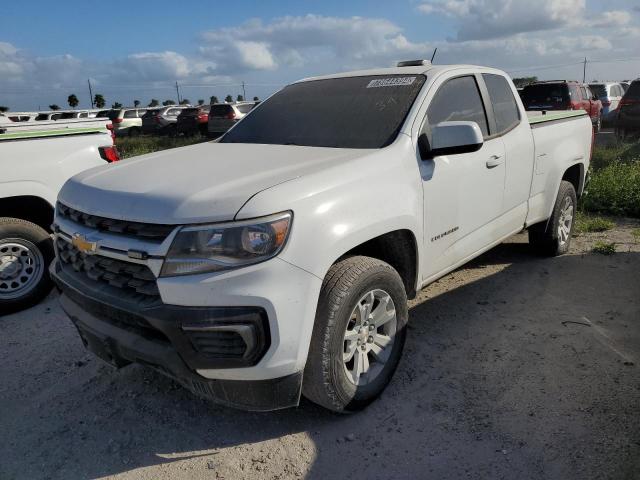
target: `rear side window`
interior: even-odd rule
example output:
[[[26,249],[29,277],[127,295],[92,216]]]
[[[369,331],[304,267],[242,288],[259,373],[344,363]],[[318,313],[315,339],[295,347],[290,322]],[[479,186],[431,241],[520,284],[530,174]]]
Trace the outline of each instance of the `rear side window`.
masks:
[[[635,81],[631,83],[631,85],[625,94],[625,98],[629,99],[633,99],[637,100],[640,99],[640,81]]]
[[[594,85],[590,85],[590,89],[594,92],[594,94],[600,98],[601,97],[608,97],[607,93],[606,86],[601,84],[592,84]],[[611,89],[611,95],[615,97],[615,87],[617,86],[612,86]]]
[[[516,102],[509,84],[503,76],[492,74],[483,74],[493,109],[496,122],[497,134],[501,134],[517,125],[520,121],[520,113]]]
[[[124,112],[124,118],[136,118],[136,111],[134,110],[128,110]]]
[[[439,123],[447,121],[469,121],[476,122],[479,126],[484,136],[488,136],[488,127],[486,115],[478,87],[473,76],[465,76],[449,80],[440,87],[430,104],[427,113],[428,123],[431,128]]]
[[[210,112],[210,116],[215,117],[224,117],[230,113],[232,109],[233,108],[229,105],[212,105],[211,108]]]
[[[42,120],[46,120],[48,119],[48,115],[46,114],[40,114],[36,116],[35,120],[41,121]]]
[[[166,115],[171,116],[175,116],[179,115],[182,109],[176,108],[172,108],[174,109],[169,109],[166,113]]]
[[[252,104],[243,104],[241,105],[237,105],[236,107],[240,113],[246,114],[247,113],[255,106]]]

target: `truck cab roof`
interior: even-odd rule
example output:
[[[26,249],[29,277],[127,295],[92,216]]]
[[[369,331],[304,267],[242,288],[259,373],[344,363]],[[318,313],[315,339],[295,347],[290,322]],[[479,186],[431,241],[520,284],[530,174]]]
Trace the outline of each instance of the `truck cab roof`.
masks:
[[[461,69],[475,69],[484,72],[491,72],[505,75],[503,71],[491,68],[473,65],[458,64],[444,65],[436,65],[429,64],[423,65],[400,67],[379,68],[362,70],[350,71],[321,76],[309,77],[300,80],[295,83],[336,78],[363,76],[405,75],[427,75],[434,76],[449,71]]]

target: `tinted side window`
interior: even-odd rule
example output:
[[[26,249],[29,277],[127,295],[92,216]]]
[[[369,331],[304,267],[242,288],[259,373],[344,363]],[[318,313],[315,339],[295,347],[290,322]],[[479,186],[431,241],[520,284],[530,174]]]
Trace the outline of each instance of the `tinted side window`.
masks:
[[[492,74],[482,74],[488,90],[495,117],[497,129],[496,133],[500,134],[512,128],[520,122],[520,113],[511,89],[508,82],[503,76]]]
[[[478,124],[484,136],[489,136],[486,115],[479,90],[474,77],[472,76],[466,76],[449,80],[443,85],[439,89],[430,104],[427,113],[428,123],[431,128],[439,123],[447,121],[472,121]]]
[[[576,101],[580,101],[581,99],[580,93],[578,88],[574,85],[570,85],[569,88],[571,100]]]
[[[584,86],[580,87],[583,101],[584,100],[589,100],[591,96],[589,94],[587,90]]]
[[[135,118],[136,116],[136,111],[134,110],[128,110],[124,112],[124,118]]]

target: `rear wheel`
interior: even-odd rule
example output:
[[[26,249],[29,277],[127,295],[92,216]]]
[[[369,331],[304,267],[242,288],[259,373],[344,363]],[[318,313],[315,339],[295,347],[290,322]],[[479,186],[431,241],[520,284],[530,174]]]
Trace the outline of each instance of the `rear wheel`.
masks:
[[[536,250],[545,255],[554,256],[560,255],[568,252],[569,250],[577,206],[577,197],[574,187],[570,182],[563,180],[560,185],[558,193],[552,214],[548,221],[537,224],[529,227],[529,242]]]
[[[362,409],[379,396],[393,376],[402,353],[406,334],[407,312],[407,300],[403,282],[397,272],[385,262],[369,257],[355,256],[338,262],[331,267],[322,286],[308,359],[304,374],[303,394],[312,401],[333,411],[344,412]]]
[[[40,301],[50,291],[52,284],[48,271],[49,266],[54,256],[52,241],[48,233],[40,227],[25,220],[9,218],[0,218],[0,313],[8,313],[32,306]]]

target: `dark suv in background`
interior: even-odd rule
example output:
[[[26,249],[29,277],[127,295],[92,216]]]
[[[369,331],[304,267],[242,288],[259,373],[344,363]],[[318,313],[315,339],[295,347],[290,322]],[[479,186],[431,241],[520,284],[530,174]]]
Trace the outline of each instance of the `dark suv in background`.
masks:
[[[176,125],[179,114],[183,111],[185,107],[176,105],[172,105],[148,110],[147,111],[142,118],[142,131],[146,134],[161,134],[176,135]]]
[[[184,108],[177,118],[176,126],[178,134],[192,135],[199,133],[203,135],[207,135],[207,126],[210,108],[210,105],[204,105],[200,106]]]
[[[576,81],[558,80],[537,82],[527,85],[520,93],[521,98],[526,110],[537,111],[568,110],[585,110],[590,116],[596,132],[599,132],[602,124],[602,103],[592,92],[587,84],[581,83]]]
[[[616,126],[616,135],[621,139],[631,136],[635,136],[640,134],[640,78],[632,82],[619,104]]]

